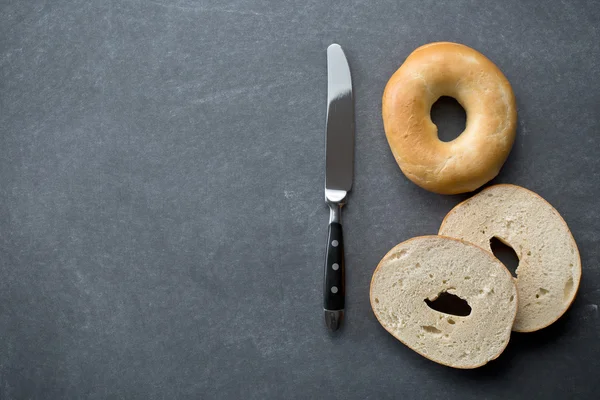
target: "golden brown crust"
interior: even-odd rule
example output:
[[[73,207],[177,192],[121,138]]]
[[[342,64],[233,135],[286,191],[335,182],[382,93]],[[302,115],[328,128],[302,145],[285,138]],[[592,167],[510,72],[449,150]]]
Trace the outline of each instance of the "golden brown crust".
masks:
[[[574,294],[568,305],[565,307],[565,311],[550,322],[534,329],[513,329],[513,331],[524,333],[534,332],[545,328],[551,325],[559,319],[570,308],[576,297],[580,285],[582,272],[581,257],[577,245],[571,232],[566,222],[562,216],[548,201],[538,194],[530,190],[520,186],[511,184],[498,184],[487,187],[478,194],[484,193],[493,188],[502,186],[525,191],[541,200],[549,206],[555,213],[564,226],[564,227],[573,241],[573,247],[577,256],[578,261],[577,265],[580,278],[577,282],[577,286],[575,287]],[[444,227],[449,217],[472,199],[470,198],[459,203],[449,211],[443,220],[438,231],[438,234],[444,230]]]
[[[427,238],[442,238],[458,242],[478,249],[489,257],[496,258],[484,249],[472,243],[459,239],[441,235],[424,235],[411,238],[398,244],[388,251],[385,256],[381,259],[373,273],[370,285],[370,293],[372,293],[374,278],[382,264],[387,258],[395,253],[396,247],[407,244],[412,241]],[[385,324],[380,319],[378,315],[375,311],[375,306],[372,299],[374,297],[370,295],[369,298],[371,307],[377,320],[384,329],[402,343],[424,357],[439,364],[458,369],[472,369],[480,367],[486,364],[478,365],[458,366],[434,360],[428,355],[413,348],[406,343],[392,331],[386,329]],[[505,345],[490,361],[497,359],[506,348],[509,342],[510,338],[506,341]],[[501,263],[502,266],[505,273],[512,279],[512,276],[509,270]],[[518,305],[518,294],[515,290],[515,299]],[[516,318],[516,308],[512,320],[512,324]]]
[[[430,191],[445,194],[454,194],[472,191],[495,177],[508,156],[515,138],[517,113],[514,94],[508,81],[499,69],[481,53],[464,45],[446,42],[439,42],[421,46],[412,53],[390,79],[385,88],[382,101],[382,114],[387,140],[398,164],[405,175],[416,184]],[[467,115],[467,125],[465,131],[452,142],[441,142],[437,135],[437,128],[430,118],[430,108],[440,96],[452,96],[465,108]]]

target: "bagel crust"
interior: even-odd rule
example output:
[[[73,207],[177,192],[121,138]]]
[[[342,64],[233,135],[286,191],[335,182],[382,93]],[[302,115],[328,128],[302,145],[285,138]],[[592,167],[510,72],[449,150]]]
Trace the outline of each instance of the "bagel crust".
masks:
[[[439,42],[417,48],[388,81],[382,98],[382,113],[385,133],[392,152],[403,173],[414,183],[427,190],[442,194],[455,194],[473,191],[495,177],[507,158],[515,138],[517,116],[515,98],[509,82],[499,69],[485,56],[473,49],[457,43]],[[430,115],[431,106],[442,96],[454,97],[466,111],[467,118],[465,131],[450,143],[439,140],[437,127],[432,121]]]

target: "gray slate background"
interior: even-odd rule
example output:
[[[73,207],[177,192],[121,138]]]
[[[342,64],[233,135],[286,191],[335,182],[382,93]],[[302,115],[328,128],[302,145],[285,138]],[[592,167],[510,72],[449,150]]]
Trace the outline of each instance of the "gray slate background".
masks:
[[[600,177],[600,5],[595,1],[319,1],[67,0],[39,1],[3,0],[0,13],[0,399],[101,399],[242,398],[246,399],[597,398],[599,390],[600,346],[599,189]],[[416,46],[437,40],[457,41],[478,49],[494,61],[511,81],[518,101],[519,123],[517,144],[496,182],[516,183],[540,193],[562,213],[579,244],[584,270],[578,298],[564,319],[536,334],[515,334],[501,359],[475,371],[452,370],[424,359],[392,338],[375,320],[368,303],[368,284],[378,260],[395,244],[416,235],[435,233],[444,215],[463,197],[429,194],[406,180],[393,160],[382,129],[380,98],[386,81]],[[334,41],[342,44],[350,60],[356,92],[356,183],[344,215],[347,252],[347,320],[343,333],[331,337],[325,330],[321,308],[322,267],[328,212],[323,202],[326,47]],[[444,106],[438,119],[443,129],[461,126],[460,114]]]

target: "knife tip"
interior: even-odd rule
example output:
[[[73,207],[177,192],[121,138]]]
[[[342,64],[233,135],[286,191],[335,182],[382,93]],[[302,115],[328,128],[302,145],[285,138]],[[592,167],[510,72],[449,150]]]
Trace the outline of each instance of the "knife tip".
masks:
[[[343,318],[344,314],[344,310],[338,310],[334,311],[330,310],[324,310],[325,316],[325,321],[326,325],[331,332],[335,332],[340,328]]]
[[[339,44],[335,43],[332,44],[328,46],[328,50],[341,49],[341,46]]]

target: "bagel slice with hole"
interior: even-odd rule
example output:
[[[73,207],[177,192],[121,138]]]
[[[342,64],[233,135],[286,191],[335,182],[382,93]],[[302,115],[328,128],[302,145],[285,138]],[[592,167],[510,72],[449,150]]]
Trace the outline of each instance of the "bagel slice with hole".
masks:
[[[453,208],[444,219],[438,234],[465,240],[492,252],[490,241],[495,238],[512,248],[520,259],[516,271],[516,283],[519,296],[518,311],[513,330],[520,332],[531,332],[547,327],[564,314],[574,300],[581,278],[581,262],[577,245],[566,223],[557,210],[541,197],[530,190],[514,185],[502,184],[489,187]]]
[[[389,333],[416,352],[438,363],[455,368],[469,369],[479,367],[498,357],[508,344],[517,309],[517,290],[510,272],[490,253],[472,244],[460,240],[439,236],[424,236],[411,239],[396,246],[383,257],[373,274],[370,290],[370,302],[376,318]]]

